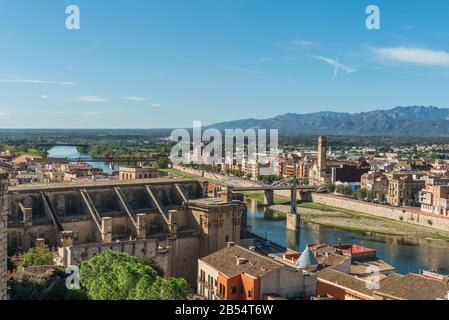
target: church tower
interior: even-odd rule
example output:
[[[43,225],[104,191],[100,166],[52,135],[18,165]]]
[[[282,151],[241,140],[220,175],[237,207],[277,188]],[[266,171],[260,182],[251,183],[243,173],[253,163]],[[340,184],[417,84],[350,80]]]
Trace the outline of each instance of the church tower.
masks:
[[[321,136],[320,136],[318,140],[318,168],[319,176],[320,180],[321,180],[325,179],[326,175],[327,167],[327,137]]]

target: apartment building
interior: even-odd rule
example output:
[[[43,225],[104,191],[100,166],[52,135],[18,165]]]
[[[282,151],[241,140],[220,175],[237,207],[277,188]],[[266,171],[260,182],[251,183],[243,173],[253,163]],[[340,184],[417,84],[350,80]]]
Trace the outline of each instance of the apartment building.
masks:
[[[428,185],[420,191],[419,200],[423,212],[429,213],[437,215],[449,216],[449,185]]]
[[[361,188],[364,189],[371,191],[381,192],[385,192],[385,194],[388,190],[389,182],[388,184],[388,179],[386,175],[380,172],[373,172],[369,173],[366,173],[362,175],[361,180]]]
[[[417,175],[406,173],[405,174],[399,173],[389,174],[388,179],[389,184],[388,186],[387,201],[390,205],[397,206],[409,206],[415,203],[415,196],[423,189],[425,185],[425,181],[420,179]]]

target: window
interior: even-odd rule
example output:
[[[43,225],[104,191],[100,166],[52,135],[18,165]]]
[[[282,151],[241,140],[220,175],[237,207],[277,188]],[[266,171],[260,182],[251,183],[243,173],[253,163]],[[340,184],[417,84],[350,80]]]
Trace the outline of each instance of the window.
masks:
[[[225,240],[226,243],[229,242],[229,237],[230,236],[226,235]]]
[[[237,287],[231,287],[231,292],[233,295],[237,293]]]
[[[248,298],[252,298],[252,291],[250,290],[248,290]]]

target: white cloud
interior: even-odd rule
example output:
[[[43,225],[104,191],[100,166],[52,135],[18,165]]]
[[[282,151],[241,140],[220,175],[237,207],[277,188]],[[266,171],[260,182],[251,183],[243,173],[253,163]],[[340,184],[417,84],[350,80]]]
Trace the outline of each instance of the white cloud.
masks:
[[[226,69],[234,71],[250,73],[257,74],[261,75],[263,72],[253,69],[237,67],[223,67]]]
[[[0,111],[0,117],[2,117],[11,116],[12,114],[12,113]]]
[[[260,62],[267,62],[272,60],[272,58],[270,58],[262,57],[257,60]]]
[[[154,108],[160,108],[161,107],[161,103],[157,102],[153,102],[155,103],[151,103],[150,106]]]
[[[290,43],[293,45],[293,46],[302,48],[314,46],[318,44],[317,42],[306,40],[295,40]]]
[[[79,96],[72,99],[71,99],[72,101],[81,102],[89,102],[100,103],[107,102],[109,101],[105,98],[99,96],[85,95],[83,96]]]
[[[104,41],[102,40],[100,41],[99,41],[95,43],[86,49],[87,52],[94,50],[102,45]]]
[[[74,82],[62,81],[53,81],[41,80],[21,79],[0,79],[0,83],[6,83],[25,84],[45,84],[64,85],[75,85],[78,84]]]
[[[135,101],[143,102],[147,101],[147,98],[143,97],[133,96],[124,96],[126,97],[122,97],[120,98],[124,100]]]
[[[358,71],[354,68],[349,66],[347,66],[339,62],[338,63],[338,59],[335,60],[321,56],[313,56],[313,58],[324,62],[334,67],[334,72],[333,79],[335,79],[338,74],[338,71],[341,70],[349,74]]]
[[[46,94],[43,94],[41,97],[41,98],[46,100],[47,99],[50,97]]]
[[[377,48],[373,49],[376,54],[380,57],[384,59],[401,62],[421,65],[436,66],[449,66],[449,53],[444,51],[429,50],[421,48],[413,47],[392,47],[390,48]]]

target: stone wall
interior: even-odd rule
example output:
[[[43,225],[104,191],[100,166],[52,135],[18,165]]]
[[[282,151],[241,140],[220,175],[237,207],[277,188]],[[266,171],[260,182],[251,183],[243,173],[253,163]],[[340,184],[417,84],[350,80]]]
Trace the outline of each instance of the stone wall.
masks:
[[[158,240],[139,240],[137,241],[132,241],[112,243],[96,243],[77,245],[66,247],[62,247],[58,248],[58,255],[62,258],[61,263],[64,265],[77,265],[83,261],[91,258],[96,254],[110,250],[118,252],[125,252],[132,256],[153,258],[156,259],[159,255],[158,244]],[[160,265],[165,269],[167,267],[166,263]]]
[[[432,215],[421,211],[417,208],[399,208],[383,205],[374,204],[361,201],[354,200],[332,195],[313,193],[311,196],[311,200],[315,203],[364,213],[376,216],[409,223],[423,226],[445,231],[449,231],[449,217]]]
[[[0,173],[0,300],[7,300],[7,235],[6,231],[7,227],[7,221],[9,206],[7,191],[9,181],[8,180],[8,174]]]

